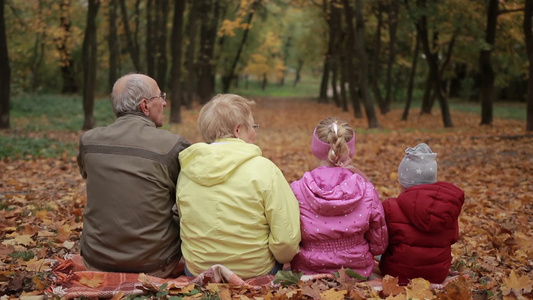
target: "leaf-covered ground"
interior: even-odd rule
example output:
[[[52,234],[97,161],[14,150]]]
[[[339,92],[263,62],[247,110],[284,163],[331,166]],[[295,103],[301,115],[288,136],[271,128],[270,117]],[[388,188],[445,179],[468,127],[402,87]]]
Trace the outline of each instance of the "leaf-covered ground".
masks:
[[[420,116],[417,110],[413,110],[407,122],[400,121],[402,110],[394,110],[385,116],[378,115],[381,128],[368,131],[366,119],[355,119],[350,112],[343,112],[333,106],[294,99],[266,99],[259,99],[254,115],[256,123],[260,123],[257,144],[263,149],[263,155],[276,163],[284,173],[289,182],[300,178],[304,172],[315,167],[317,162],[310,152],[310,135],[315,125],[324,117],[335,116],[343,118],[356,128],[356,154],[352,162],[369,176],[383,199],[400,193],[396,170],[406,148],[425,141],[438,154],[439,180],[452,182],[466,191],[466,198],[460,218],[460,240],[453,246],[454,268],[466,276],[446,291],[430,292],[424,283],[415,283],[392,299],[419,298],[457,299],[467,297],[478,299],[531,299],[533,284],[533,145],[533,136],[527,133],[523,122],[495,119],[493,126],[479,126],[479,115],[451,112],[455,128],[444,129],[438,109],[431,115]],[[50,281],[50,273],[44,272],[52,259],[70,253],[79,253],[79,241],[83,209],[86,202],[85,184],[78,172],[75,157],[66,156],[56,159],[29,158],[25,160],[0,160],[0,293],[16,297],[23,295],[42,295]],[[347,281],[336,284],[314,282],[327,287],[321,297],[335,299],[350,298],[387,297],[383,292],[379,293],[360,285]],[[192,142],[198,142],[202,140],[195,126],[199,107],[189,111],[183,110],[183,124],[166,127],[171,131],[179,133]],[[306,286],[293,286],[288,288],[291,293],[267,290],[253,296],[261,298],[309,298],[309,294],[302,293]],[[80,133],[47,132],[47,137],[76,142]],[[232,288],[231,295],[242,298],[244,293]]]

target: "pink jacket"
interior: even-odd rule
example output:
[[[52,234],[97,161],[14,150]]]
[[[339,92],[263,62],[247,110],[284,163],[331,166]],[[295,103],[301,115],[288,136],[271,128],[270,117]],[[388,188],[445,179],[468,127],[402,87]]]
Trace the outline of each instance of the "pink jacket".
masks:
[[[299,202],[302,240],[300,244],[300,251],[291,262],[292,271],[303,272],[307,274],[336,272],[342,267],[352,269],[362,276],[369,277],[372,271],[374,264],[373,256],[383,254],[388,244],[388,235],[383,208],[378,195],[373,185],[360,176],[344,168],[323,166],[305,173],[301,179],[292,183],[291,187]]]

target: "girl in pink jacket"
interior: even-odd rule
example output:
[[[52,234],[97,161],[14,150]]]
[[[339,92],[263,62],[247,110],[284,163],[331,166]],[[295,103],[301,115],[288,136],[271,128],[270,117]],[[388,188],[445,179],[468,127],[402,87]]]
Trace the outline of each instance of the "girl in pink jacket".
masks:
[[[354,154],[355,140],[354,130],[344,121],[333,118],[328,118],[321,121],[314,130],[311,148],[314,155],[321,161],[321,165],[310,172],[306,172],[301,179],[292,183],[291,187],[299,202],[302,239],[300,245],[300,251],[291,262],[291,270],[307,274],[336,272],[342,267],[351,269],[364,277],[370,277],[374,264],[374,256],[382,254],[388,245],[388,234],[382,205],[376,190],[363,173],[350,164]]]

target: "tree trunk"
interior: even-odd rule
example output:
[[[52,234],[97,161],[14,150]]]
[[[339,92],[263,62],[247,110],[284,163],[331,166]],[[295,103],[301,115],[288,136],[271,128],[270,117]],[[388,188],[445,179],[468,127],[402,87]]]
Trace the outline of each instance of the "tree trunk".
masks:
[[[203,14],[200,33],[200,46],[198,60],[198,68],[199,72],[197,90],[201,105],[209,101],[214,92],[214,52],[217,30],[217,25],[220,12],[220,8],[219,1],[208,0],[203,2],[203,6],[200,10]]]
[[[443,123],[445,127],[453,127],[453,125],[447,101],[443,96],[441,90],[440,85],[441,85],[439,68],[438,63],[438,50],[434,53],[431,51],[428,38],[427,19],[424,14],[416,23],[417,32],[420,38],[420,40],[429,67],[429,80],[431,84],[431,89],[434,94],[440,102]],[[433,39],[436,41],[436,38]]]
[[[409,111],[412,99],[412,95],[417,64],[418,58],[419,46],[420,44],[418,35],[417,33],[415,44],[415,48],[414,50],[412,66],[409,79],[407,95],[407,98],[403,114],[402,115],[402,120],[406,121],[408,118]]]
[[[155,78],[158,84],[162,89],[166,90],[167,74],[168,67],[167,52],[167,26],[168,20],[169,0],[160,0],[156,1],[159,5],[156,9],[156,16],[158,21],[156,24],[158,25],[157,34],[157,42],[155,43],[157,51],[156,56],[156,76]]]
[[[74,69],[74,63],[69,46],[69,38],[71,34],[70,29],[71,25],[70,14],[70,0],[62,0],[60,3],[60,10],[61,14],[60,19],[60,24],[62,33],[60,37],[56,38],[56,47],[59,53],[60,59],[62,76],[63,80],[63,84],[62,93],[74,93],[78,92],[78,86],[76,82],[75,74]]]
[[[398,17],[399,6],[397,1],[391,1],[389,8],[388,20],[389,30],[389,51],[387,67],[387,71],[385,105],[385,113],[390,112],[390,107],[392,100],[392,71],[395,60],[397,39]]]
[[[380,70],[381,62],[380,64],[381,50],[381,32],[383,25],[383,13],[382,15],[383,7],[382,0],[379,0],[374,3],[377,5],[377,9],[376,14],[377,20],[376,37],[375,41],[373,63],[371,75],[371,84],[374,96],[377,101],[379,107],[382,115],[386,113],[385,103],[382,97],[381,92],[379,86],[379,78]]]
[[[88,0],[88,9],[86,30],[82,49],[83,71],[84,76],[83,81],[83,101],[84,119],[83,130],[87,130],[91,129],[95,126],[95,122],[93,113],[94,109],[94,101],[97,66],[97,35],[96,18],[101,0]]]
[[[146,23],[145,46],[145,50],[147,73],[145,74],[155,79],[155,60],[157,48],[156,27],[159,20],[156,15],[154,19],[154,13],[157,9],[157,5],[153,5],[155,0],[146,0]]]
[[[349,2],[349,0],[343,0],[343,3],[347,28],[346,49],[344,52],[346,55],[346,60],[342,66],[345,66],[348,83],[350,97],[352,101],[352,105],[354,109],[354,116],[357,118],[362,118],[363,116],[359,100],[356,89],[357,82],[353,64],[353,54],[355,47],[355,31],[353,23],[353,12]]]
[[[333,50],[331,54],[330,66],[331,70],[331,85],[333,93],[333,99],[337,107],[341,107],[341,102],[340,97],[338,91],[338,86],[337,82],[339,65],[338,64],[339,60],[338,57],[339,57],[341,25],[341,11],[339,6],[341,5],[340,0],[335,0],[331,8],[331,26],[333,29],[333,39],[332,44]]]
[[[295,74],[295,79],[293,83],[293,87],[297,87],[295,86],[300,82],[301,78],[301,71],[303,67],[304,61],[302,59],[298,59],[298,63]]]
[[[194,100],[195,80],[195,60],[196,36],[198,20],[199,9],[202,6],[198,4],[204,0],[191,0],[190,8],[188,18],[188,26],[187,24],[189,42],[187,47],[186,54],[187,83],[186,85],[187,87],[185,102],[187,109],[192,109],[192,105]]]
[[[360,72],[359,89],[362,95],[364,106],[369,128],[375,128],[379,127],[379,123],[375,113],[374,105],[370,95],[368,80],[368,62],[365,47],[365,23],[363,17],[363,0],[356,0],[355,10],[356,18],[356,28],[357,34],[356,47],[359,59],[360,68],[359,69]]]
[[[230,69],[226,74],[222,76],[222,88],[224,93],[228,93],[231,85],[232,80],[233,80],[236,67],[243,49],[246,42],[252,19],[254,14],[254,10],[253,10],[248,14],[248,18],[246,24],[246,28],[243,33],[243,36],[240,43],[235,57],[233,61]]]
[[[183,22],[185,6],[185,0],[174,0],[174,13],[171,43],[172,60],[171,73],[172,74],[171,81],[171,89],[170,98],[171,102],[170,123],[181,123],[181,101],[182,97],[181,84],[182,45],[183,33]]]
[[[31,91],[36,92],[40,85],[40,70],[44,57],[45,51],[45,47],[46,29],[40,32],[36,32],[35,39],[33,50],[33,54],[31,59],[30,66],[32,80]],[[43,9],[43,3],[39,1],[38,6],[37,18],[40,26],[46,28],[46,23],[44,22]]]
[[[261,86],[261,90],[265,91],[263,90],[265,90],[268,83],[267,74],[265,73],[263,73],[263,76]]]
[[[323,69],[322,73],[322,77],[321,81],[319,94],[318,103],[327,103],[328,101],[327,89],[328,85],[329,77],[329,61],[330,61],[329,57],[329,53],[327,53],[324,57]]]
[[[341,102],[338,90],[337,83],[338,71],[337,60],[337,55],[335,55],[332,60],[331,67],[331,83],[332,95],[334,102],[337,107],[341,107]]]
[[[108,86],[108,90],[111,91],[113,86],[115,82],[118,78],[118,68],[120,56],[119,49],[117,29],[117,0],[110,0],[109,7],[109,33],[108,37],[109,57],[109,67]]]
[[[125,0],[120,0],[120,4],[125,33],[127,40],[128,50],[130,54],[134,67],[137,72],[142,73],[142,69],[140,59],[140,52],[136,37],[134,35],[131,31],[129,23],[130,18],[129,18],[128,14]],[[140,18],[137,16],[137,20]]]
[[[529,73],[528,83],[527,104],[527,112],[526,131],[533,131],[533,43],[532,20],[533,0],[525,0],[524,18],[523,27],[525,38],[527,55],[528,57],[529,65],[528,69]]]
[[[483,48],[480,52],[480,57],[479,62],[480,66],[481,84],[480,98],[481,106],[481,125],[488,125],[492,124],[493,118],[494,87],[495,74],[491,62],[491,54],[495,41],[497,25],[498,9],[498,0],[488,0],[487,22],[485,36],[485,41],[489,47]]]
[[[4,0],[0,0],[0,129],[6,129],[10,127],[10,82],[11,72],[9,62],[8,52],[6,31],[4,10],[5,6]]]
[[[286,68],[290,51],[292,44],[292,36],[288,36],[283,48],[283,59],[284,65]],[[286,69],[284,69],[281,77],[279,83],[280,86],[284,86],[285,83]]]

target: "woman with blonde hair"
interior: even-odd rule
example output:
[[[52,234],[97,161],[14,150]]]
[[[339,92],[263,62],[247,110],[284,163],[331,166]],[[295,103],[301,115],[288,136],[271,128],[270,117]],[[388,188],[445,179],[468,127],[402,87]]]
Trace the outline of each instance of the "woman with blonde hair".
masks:
[[[274,273],[291,260],[297,252],[300,239],[299,210],[297,201],[280,169],[271,161],[262,156],[262,151],[255,143],[258,125],[253,122],[252,107],[255,102],[235,94],[222,94],[216,96],[203,106],[199,114],[198,125],[205,142],[194,144],[181,153],[179,158],[182,169],[177,184],[177,204],[180,215],[180,231],[182,242],[182,249],[186,264],[185,273],[189,276],[196,276],[216,263],[227,267],[240,277],[245,278]]]
[[[350,164],[354,155],[355,145],[355,133],[348,123],[336,118],[326,118],[319,123],[313,133],[311,148],[312,152],[320,161],[320,166],[309,172],[305,173],[301,179],[292,183],[291,187],[299,202],[301,223],[302,240],[300,244],[300,251],[291,262],[292,270],[306,274],[335,272],[342,268],[350,268],[363,277],[370,277],[374,264],[374,256],[384,253],[388,243],[387,229],[382,205],[375,189],[363,173]]]

